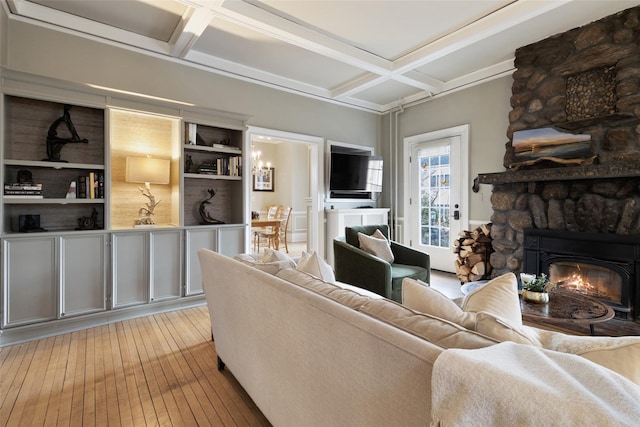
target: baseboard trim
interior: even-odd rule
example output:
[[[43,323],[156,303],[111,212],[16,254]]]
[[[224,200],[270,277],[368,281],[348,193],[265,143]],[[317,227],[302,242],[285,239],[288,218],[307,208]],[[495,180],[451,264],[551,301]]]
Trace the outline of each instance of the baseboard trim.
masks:
[[[130,319],[198,306],[206,304],[205,295],[201,294],[187,297],[151,303],[143,305],[114,309],[102,312],[62,319],[4,329],[0,331],[0,347],[23,343],[29,341],[58,335]]]

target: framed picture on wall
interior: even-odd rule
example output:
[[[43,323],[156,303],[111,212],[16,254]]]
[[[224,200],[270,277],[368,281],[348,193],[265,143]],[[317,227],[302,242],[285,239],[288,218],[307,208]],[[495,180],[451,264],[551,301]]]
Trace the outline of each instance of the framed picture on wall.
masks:
[[[253,177],[253,191],[274,191],[274,168],[262,168],[257,170]]]

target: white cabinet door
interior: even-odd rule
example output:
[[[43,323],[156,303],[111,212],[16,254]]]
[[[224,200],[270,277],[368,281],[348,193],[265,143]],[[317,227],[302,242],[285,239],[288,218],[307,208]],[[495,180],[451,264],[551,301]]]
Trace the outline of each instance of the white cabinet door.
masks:
[[[182,260],[182,230],[163,230],[149,232],[151,255],[150,263],[151,269],[151,276],[150,301],[156,301],[181,296],[182,272],[181,260]]]
[[[60,310],[61,317],[83,314],[95,311],[106,310],[106,233],[97,235],[65,236],[61,237],[60,251],[61,249],[62,281],[61,292],[62,298]]]
[[[147,237],[147,233],[141,232],[130,232],[126,233],[113,233],[112,238],[112,304],[114,308],[138,304],[147,303],[149,298],[148,294],[149,282],[149,265]]]
[[[55,237],[35,237],[31,238],[4,239],[3,250],[4,275],[3,280],[3,299],[4,303],[3,316],[3,327],[14,326],[48,320],[56,319],[58,310],[58,274]]]
[[[185,279],[186,287],[185,291],[186,295],[198,294],[203,292],[202,283],[202,279],[199,262],[197,254],[198,249],[206,248],[217,252],[217,229],[199,229],[195,228],[185,230],[186,236],[186,266]]]
[[[242,226],[243,227],[223,228],[218,229],[218,252],[228,257],[232,257],[240,253],[245,253],[245,235],[246,227]]]

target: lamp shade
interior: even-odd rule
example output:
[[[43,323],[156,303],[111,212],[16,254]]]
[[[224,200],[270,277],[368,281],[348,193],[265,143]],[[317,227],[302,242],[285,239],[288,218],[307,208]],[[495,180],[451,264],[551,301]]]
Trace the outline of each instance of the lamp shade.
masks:
[[[140,183],[167,184],[170,182],[170,161],[167,159],[159,159],[147,157],[126,157],[126,182]]]

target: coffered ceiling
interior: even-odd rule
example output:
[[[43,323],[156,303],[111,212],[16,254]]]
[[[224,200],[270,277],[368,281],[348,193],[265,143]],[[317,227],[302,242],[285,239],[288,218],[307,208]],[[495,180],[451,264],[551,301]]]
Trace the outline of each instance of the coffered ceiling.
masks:
[[[21,19],[129,48],[160,55],[217,73],[328,101],[382,113],[398,106],[457,89],[512,72],[514,52],[517,48],[637,5],[638,1],[614,0],[246,0],[0,0],[6,4],[10,19]]]

